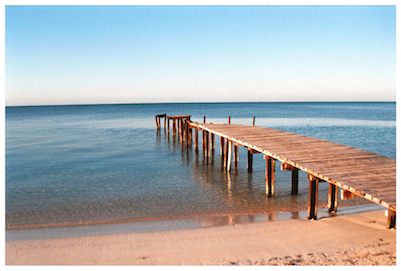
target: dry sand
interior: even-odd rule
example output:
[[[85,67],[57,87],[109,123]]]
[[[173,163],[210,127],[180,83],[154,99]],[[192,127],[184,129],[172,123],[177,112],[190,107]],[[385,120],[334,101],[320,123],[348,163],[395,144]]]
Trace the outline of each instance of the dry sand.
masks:
[[[54,239],[6,241],[6,265],[396,265],[396,229],[386,230],[386,218],[382,210],[348,215],[341,215],[334,217],[323,217],[316,221],[310,221],[304,218],[270,222],[263,222],[248,224],[237,224],[224,226],[171,231],[97,236],[74,237]]]

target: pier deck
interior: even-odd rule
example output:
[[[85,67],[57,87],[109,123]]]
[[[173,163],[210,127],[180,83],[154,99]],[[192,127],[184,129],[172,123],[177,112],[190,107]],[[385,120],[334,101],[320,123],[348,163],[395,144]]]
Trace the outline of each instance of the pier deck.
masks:
[[[209,147],[209,133],[211,148],[214,148],[214,135],[220,136],[221,150],[225,157],[226,169],[230,172],[232,153],[235,161],[238,154],[238,146],[248,147],[248,168],[252,168],[252,153],[263,153],[266,160],[266,196],[274,196],[274,161],[280,161],[282,170],[292,170],[292,194],[297,194],[298,178],[298,169],[307,172],[310,185],[309,219],[317,219],[317,209],[318,183],[324,181],[329,183],[329,201],[328,206],[329,212],[336,212],[337,208],[338,188],[343,189],[341,195],[343,199],[361,197],[386,207],[388,216],[387,227],[391,228],[395,227],[396,206],[396,160],[370,152],[336,143],[301,135],[264,127],[229,124],[198,123],[190,121],[190,116],[185,116],[179,124],[182,141],[190,142],[192,135],[191,129],[195,129],[195,148],[198,149],[198,130],[202,130],[204,150],[207,155]]]

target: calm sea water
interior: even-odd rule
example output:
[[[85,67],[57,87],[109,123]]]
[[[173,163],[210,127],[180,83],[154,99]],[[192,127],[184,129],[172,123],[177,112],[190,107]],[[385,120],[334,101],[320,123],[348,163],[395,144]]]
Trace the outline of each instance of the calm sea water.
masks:
[[[190,114],[193,121],[203,122],[203,115],[209,122],[226,122],[231,115],[231,123],[252,125],[252,118],[256,115],[256,125],[274,128],[340,143],[395,158],[396,154],[396,103],[225,103],[211,104],[161,104],[19,107],[6,107],[6,223],[8,228],[41,226],[54,224],[61,225],[179,217],[188,217],[218,214],[239,214],[279,212],[289,210],[304,210],[307,206],[309,184],[304,173],[300,172],[299,196],[291,196],[291,173],[279,170],[280,164],[276,162],[276,196],[270,199],[265,197],[265,161],[262,155],[254,155],[253,173],[248,173],[246,167],[246,148],[240,148],[240,163],[228,176],[222,169],[218,145],[214,157],[206,164],[201,153],[195,154],[193,147],[183,148],[179,139],[162,130],[157,133],[154,116],[158,114],[179,115]],[[319,187],[321,204],[326,204],[328,187],[324,183]],[[356,204],[363,203],[360,199]]]

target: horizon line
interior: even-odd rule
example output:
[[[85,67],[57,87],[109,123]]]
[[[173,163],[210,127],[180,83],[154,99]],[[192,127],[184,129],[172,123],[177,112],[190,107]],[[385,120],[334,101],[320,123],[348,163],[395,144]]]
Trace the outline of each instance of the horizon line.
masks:
[[[81,104],[54,104],[32,105],[5,105],[5,107],[35,107],[68,106],[96,106],[119,105],[145,105],[168,104],[220,104],[251,103],[396,103],[396,101],[260,101],[262,102],[257,101],[235,102],[231,101],[229,102],[149,102],[127,103],[95,103],[91,104],[91,103],[85,104],[87,103]]]

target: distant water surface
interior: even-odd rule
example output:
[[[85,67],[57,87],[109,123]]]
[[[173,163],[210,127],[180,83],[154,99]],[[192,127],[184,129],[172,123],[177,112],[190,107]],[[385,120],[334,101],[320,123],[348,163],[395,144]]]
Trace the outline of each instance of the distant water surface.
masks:
[[[270,199],[265,197],[265,162],[262,155],[254,155],[254,168],[252,173],[248,173],[246,167],[246,148],[240,148],[240,163],[229,176],[222,170],[219,147],[207,166],[202,155],[196,155],[192,147],[183,149],[180,139],[162,130],[157,133],[154,116],[158,114],[179,115],[190,114],[193,121],[203,122],[203,115],[207,121],[225,123],[231,115],[231,123],[252,125],[252,118],[256,115],[256,125],[284,130],[335,142],[370,151],[392,158],[396,158],[396,103],[210,103],[206,104],[160,104],[6,107],[6,223],[8,228],[111,222],[164,218],[189,217],[218,214],[233,214],[266,213],[306,209],[308,197],[308,183],[305,173],[300,173],[299,196],[291,196],[291,173],[279,169],[280,163],[276,163],[276,196]],[[327,185],[321,184],[319,198],[323,207],[327,201]],[[354,204],[364,203],[364,199],[350,202]]]

